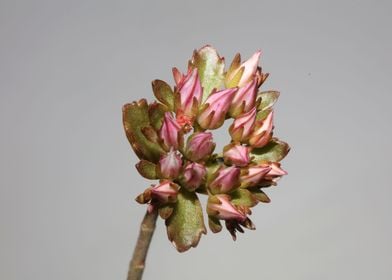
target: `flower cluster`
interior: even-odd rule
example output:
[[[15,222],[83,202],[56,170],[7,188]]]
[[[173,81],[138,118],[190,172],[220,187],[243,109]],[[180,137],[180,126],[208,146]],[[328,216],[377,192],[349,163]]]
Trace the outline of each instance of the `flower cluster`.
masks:
[[[132,147],[140,159],[136,167],[141,175],[149,179],[159,179],[158,183],[148,188],[136,198],[137,203],[148,204],[148,211],[159,211],[160,216],[165,219],[169,238],[180,252],[197,245],[202,233],[206,233],[202,210],[197,194],[208,195],[206,210],[210,229],[215,233],[222,230],[222,220],[235,241],[236,231],[243,232],[243,228],[251,229],[255,228],[249,217],[251,210],[257,203],[270,201],[263,189],[274,185],[286,172],[279,163],[289,151],[289,145],[273,137],[274,119],[273,106],[280,93],[276,91],[259,91],[268,76],[259,66],[260,50],[243,63],[238,53],[226,72],[223,59],[212,46],[206,46],[194,52],[185,74],[173,67],[174,88],[159,79],[152,82],[153,92],[158,101],[150,104],[144,99],[124,106],[123,113],[125,131]],[[211,130],[220,128],[226,120],[231,122],[229,132],[232,141],[221,151],[215,151],[215,144]]]

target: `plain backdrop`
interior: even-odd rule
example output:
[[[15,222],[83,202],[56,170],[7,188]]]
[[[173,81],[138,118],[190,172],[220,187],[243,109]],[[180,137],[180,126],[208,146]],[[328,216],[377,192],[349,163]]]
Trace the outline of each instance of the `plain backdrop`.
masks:
[[[173,84],[171,69],[174,65],[184,70],[193,50],[207,44],[215,46],[228,63],[238,50],[246,58],[259,48],[264,52],[260,63],[271,76],[263,88],[281,90],[281,96],[276,108],[276,135],[290,143],[293,149],[283,163],[289,173],[276,188],[268,190],[273,203],[256,206],[252,218],[257,227],[257,231],[248,231],[234,243],[227,232],[203,236],[198,247],[180,255],[167,240],[164,224],[160,219],[151,247],[144,279],[288,279],[292,280],[317,279],[392,280],[392,242],[391,129],[392,5],[390,1],[92,1],[85,0],[71,1],[8,1],[0,0],[0,280],[124,279],[145,207],[135,203],[133,198],[153,182],[141,178],[133,166],[137,161],[124,135],[121,120],[121,107],[125,103],[142,98],[152,99],[150,80],[160,78]],[[220,146],[229,139],[226,131],[216,133],[216,140]]]

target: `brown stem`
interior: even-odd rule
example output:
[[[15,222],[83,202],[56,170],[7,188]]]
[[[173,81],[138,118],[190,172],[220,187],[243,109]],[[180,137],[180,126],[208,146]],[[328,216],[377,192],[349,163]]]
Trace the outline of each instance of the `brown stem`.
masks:
[[[134,251],[132,259],[129,265],[129,268],[127,280],[141,280],[145,266],[145,262],[149,247],[155,228],[158,213],[155,209],[152,213],[146,212],[146,213],[141,224],[138,239]]]

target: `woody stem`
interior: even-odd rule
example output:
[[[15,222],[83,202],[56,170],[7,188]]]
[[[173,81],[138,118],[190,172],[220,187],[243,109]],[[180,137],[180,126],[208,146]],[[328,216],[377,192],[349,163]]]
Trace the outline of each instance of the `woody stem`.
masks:
[[[133,256],[130,262],[127,280],[141,280],[144,271],[146,259],[148,251],[152,238],[155,229],[158,213],[156,209],[150,213],[147,211],[140,226],[139,236],[134,250]]]

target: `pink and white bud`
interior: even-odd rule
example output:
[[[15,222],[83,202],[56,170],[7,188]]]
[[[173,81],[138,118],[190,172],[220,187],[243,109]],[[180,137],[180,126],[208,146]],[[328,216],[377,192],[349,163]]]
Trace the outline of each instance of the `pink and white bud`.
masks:
[[[247,147],[240,145],[236,145],[230,144],[224,148],[223,155],[225,163],[229,165],[232,164],[240,167],[247,166],[250,161],[249,152],[250,151],[249,147]]]
[[[241,211],[234,206],[230,201],[230,196],[224,194],[220,194],[215,196],[216,200],[209,199],[207,206],[207,211],[209,215],[224,220],[233,220],[241,222],[244,222],[247,218],[247,214],[242,211]]]
[[[160,183],[156,185],[151,188],[151,194],[152,202],[157,201],[160,203],[171,203],[176,202],[179,186],[176,184],[168,180],[165,180]]]
[[[249,112],[239,116],[233,123],[229,128],[229,132],[233,140],[239,142],[243,142],[247,141],[254,127],[255,122],[256,118],[256,107],[252,108]]]
[[[239,88],[238,92],[234,95],[231,106],[229,110],[229,112],[232,117],[236,117],[240,115],[241,114],[248,112],[253,108],[254,108],[256,103],[257,87],[257,81],[258,80],[254,79],[243,87]]]
[[[242,63],[239,67],[230,73],[229,77],[227,77],[227,80],[232,80],[238,73],[238,72],[243,70],[243,72],[240,79],[238,83],[238,87],[242,87],[245,85],[256,76],[258,67],[259,60],[261,55],[261,51],[257,51],[247,60]]]
[[[272,162],[267,165],[268,166],[272,169],[266,174],[269,178],[271,176],[275,177],[276,176],[281,176],[289,174],[284,170],[279,166],[281,166],[280,163],[274,162]]]
[[[160,161],[159,162],[159,172],[162,178],[170,179],[174,179],[178,177],[182,166],[182,162],[181,157],[175,150],[171,149],[171,151],[165,155],[161,157]]]
[[[214,194],[228,193],[234,189],[238,187],[239,183],[240,169],[234,166],[230,166],[232,167],[225,167],[227,168],[222,167],[221,169],[217,171],[217,176],[210,182],[209,187],[210,191]]]
[[[241,181],[242,186],[246,187],[255,186],[259,184],[271,170],[271,167],[267,165],[262,165],[258,166],[255,166],[249,167],[245,175],[242,175],[240,179]]]
[[[174,67],[173,72],[177,85],[178,99],[176,102],[176,116],[178,124],[183,127],[187,130],[191,130],[192,125],[195,117],[197,115],[199,106],[201,102],[202,94],[202,89],[199,77],[197,68],[189,69],[187,75],[183,75]]]
[[[185,167],[182,178],[182,184],[187,190],[192,191],[196,190],[202,183],[204,181],[206,173],[206,169],[204,165],[193,162],[194,163],[190,163]]]
[[[213,139],[212,133],[208,132],[198,132],[200,133],[195,133],[188,138],[187,144],[186,148],[185,153],[188,159],[192,161],[196,161],[207,160],[211,155],[215,148],[215,143],[212,141]]]
[[[231,105],[232,100],[237,89],[238,88],[230,88],[226,89],[212,93],[207,99],[204,107],[198,118],[198,122],[200,126],[204,129],[215,129],[220,127],[223,123],[225,119],[227,113]]]
[[[268,115],[265,120],[258,124],[250,137],[249,142],[250,145],[254,147],[262,147],[266,145],[270,140],[272,136],[273,122],[273,111],[271,111]]]
[[[166,149],[170,151],[170,148],[178,149],[179,148],[180,140],[180,134],[181,128],[179,124],[177,122],[172,116],[170,112],[166,112],[164,116],[163,123],[159,133],[159,135],[164,144]]]

